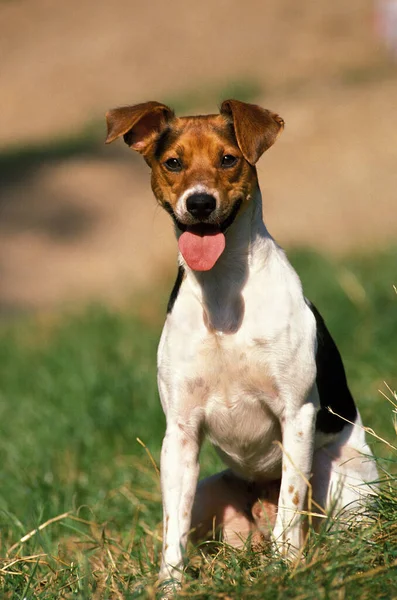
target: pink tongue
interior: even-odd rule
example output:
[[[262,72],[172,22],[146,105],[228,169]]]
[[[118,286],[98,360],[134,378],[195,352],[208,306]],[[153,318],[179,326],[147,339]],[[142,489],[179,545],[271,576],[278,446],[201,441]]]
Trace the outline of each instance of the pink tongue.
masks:
[[[208,271],[213,267],[225,248],[225,237],[223,233],[219,232],[212,235],[205,235],[201,236],[190,231],[186,231],[180,236],[178,244],[180,251],[189,267],[196,271]]]

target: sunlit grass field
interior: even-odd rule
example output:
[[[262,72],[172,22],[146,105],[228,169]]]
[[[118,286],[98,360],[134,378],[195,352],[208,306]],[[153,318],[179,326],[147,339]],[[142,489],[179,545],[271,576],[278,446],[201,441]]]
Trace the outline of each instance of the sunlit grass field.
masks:
[[[158,399],[156,381],[156,350],[171,280],[119,311],[94,306],[79,312],[22,317],[10,323],[0,322],[0,557],[0,598],[54,598],[103,599],[156,598],[155,584],[161,548],[161,502],[156,468],[165,424]],[[342,531],[325,526],[322,533],[312,535],[306,550],[306,560],[289,569],[271,555],[269,550],[238,552],[214,541],[207,556],[198,549],[190,549],[191,560],[181,598],[338,598],[397,598],[397,488],[395,479],[397,452],[384,441],[371,437],[370,442],[378,458],[383,487],[368,523]],[[392,284],[397,284],[397,249],[383,253],[332,261],[308,252],[290,252],[290,257],[304,282],[305,292],[322,313],[343,355],[351,388],[361,410],[364,422],[392,446],[397,446],[392,405],[378,390],[393,398],[384,381],[394,390],[397,386],[397,296]],[[202,452],[202,476],[220,468],[220,461],[207,445]]]

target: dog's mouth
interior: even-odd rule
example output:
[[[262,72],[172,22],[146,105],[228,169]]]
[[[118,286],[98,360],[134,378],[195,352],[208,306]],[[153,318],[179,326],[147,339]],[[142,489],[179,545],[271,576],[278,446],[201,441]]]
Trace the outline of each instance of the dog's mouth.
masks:
[[[179,249],[188,266],[193,270],[198,271],[208,271],[212,269],[222,254],[226,245],[225,232],[233,223],[242,204],[242,200],[240,199],[235,202],[232,210],[226,218],[219,224],[215,224],[204,222],[188,225],[180,222],[176,216],[170,205],[164,207],[170,213],[176,225],[182,232],[179,238],[178,243]]]
[[[225,249],[226,242],[224,233],[218,228],[213,226],[204,226],[201,225],[189,227],[179,238],[178,243],[179,249],[188,266],[195,271],[209,271],[215,264]]]

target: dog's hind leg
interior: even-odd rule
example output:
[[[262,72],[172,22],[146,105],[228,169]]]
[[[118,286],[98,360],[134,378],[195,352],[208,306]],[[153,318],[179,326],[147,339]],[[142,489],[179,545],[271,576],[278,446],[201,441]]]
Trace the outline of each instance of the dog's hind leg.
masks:
[[[327,514],[333,513],[345,518],[354,513],[356,517],[365,510],[366,501],[377,491],[378,474],[375,461],[369,447],[365,441],[364,431],[358,426],[348,425],[338,439],[315,451],[313,461],[313,476],[311,481],[313,492],[313,497],[318,504],[326,510]],[[317,507],[312,507],[313,512],[318,512]]]
[[[269,539],[276,520],[277,506],[280,485],[280,481],[273,481],[261,484],[246,481],[237,476],[230,470],[226,470],[201,481],[198,485],[193,507],[191,540],[195,543],[206,540],[221,539],[228,544],[238,548],[243,547],[249,538],[253,544]]]

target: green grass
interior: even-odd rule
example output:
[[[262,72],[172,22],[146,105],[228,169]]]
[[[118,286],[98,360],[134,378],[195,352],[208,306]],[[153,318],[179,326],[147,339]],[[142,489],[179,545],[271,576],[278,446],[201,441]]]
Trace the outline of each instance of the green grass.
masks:
[[[135,309],[114,312],[95,306],[78,314],[25,317],[8,324],[0,322],[0,571],[0,598],[17,598],[155,598],[155,583],[159,560],[161,509],[158,477],[148,454],[149,450],[157,463],[165,424],[157,396],[155,355],[167,295],[165,290],[147,297]],[[370,523],[343,532],[326,529],[320,534],[313,534],[307,549],[307,559],[291,570],[265,552],[235,551],[214,542],[214,553],[204,558],[199,550],[191,550],[192,559],[182,597],[205,598],[392,598],[397,588],[397,490],[394,477],[396,456],[384,443],[374,440],[372,446],[379,457],[385,482]],[[391,405],[377,392],[385,380],[396,388],[397,322],[397,297],[393,289],[397,250],[381,254],[332,262],[310,252],[292,252],[291,257],[303,280],[306,292],[324,315],[344,357],[351,387],[365,420],[381,436],[395,444]],[[205,446],[202,457],[202,475],[221,467],[212,450]]]

